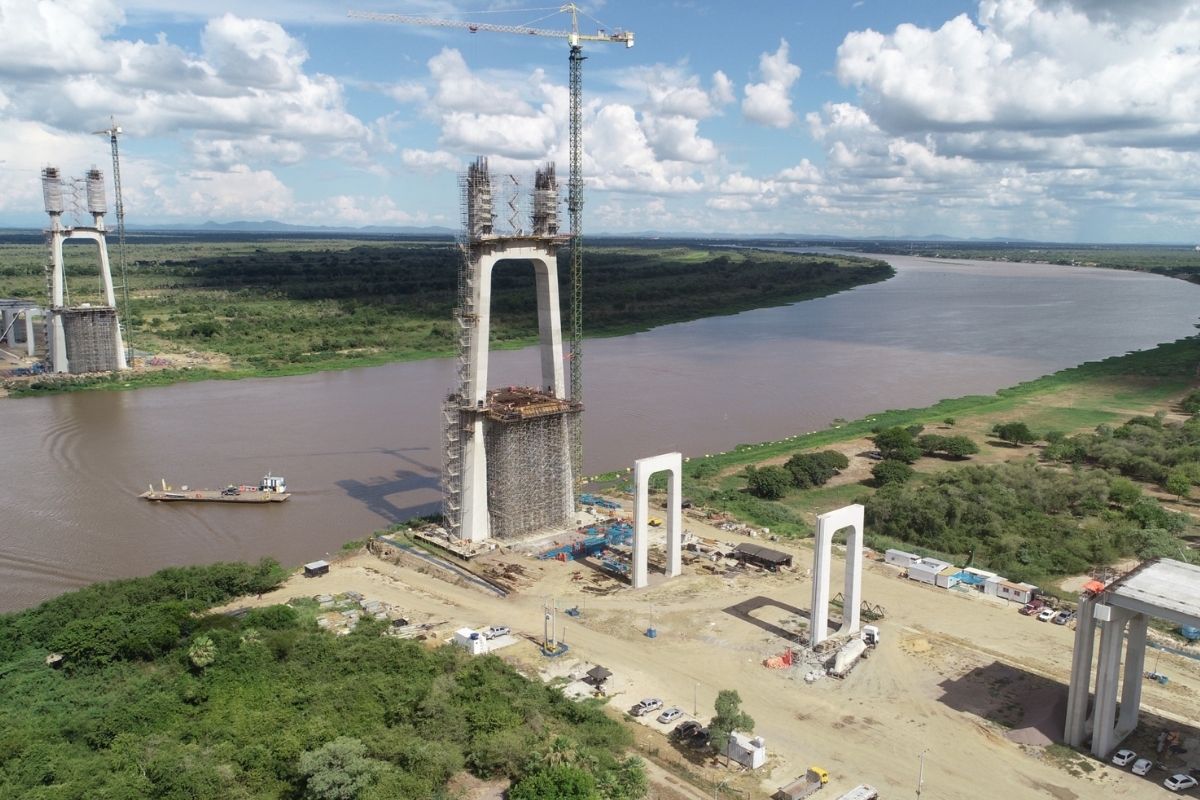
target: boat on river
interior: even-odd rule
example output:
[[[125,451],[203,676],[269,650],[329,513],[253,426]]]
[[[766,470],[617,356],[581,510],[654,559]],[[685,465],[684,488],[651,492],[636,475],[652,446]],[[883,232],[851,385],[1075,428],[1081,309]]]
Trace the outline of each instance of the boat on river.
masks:
[[[143,499],[154,501],[200,502],[249,503],[256,504],[286,501],[290,497],[284,477],[267,473],[257,486],[245,484],[239,485],[230,485],[221,490],[201,489],[194,489],[184,485],[177,489],[167,485],[163,479],[161,490],[157,490],[151,485],[148,491],[138,495]]]

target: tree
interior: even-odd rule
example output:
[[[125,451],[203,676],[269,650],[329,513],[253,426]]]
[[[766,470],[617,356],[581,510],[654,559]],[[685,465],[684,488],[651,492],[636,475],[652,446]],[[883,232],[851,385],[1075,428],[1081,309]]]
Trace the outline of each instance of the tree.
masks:
[[[903,483],[910,479],[914,473],[913,467],[902,461],[892,460],[883,460],[873,466],[871,472],[878,485],[897,484]]]
[[[1011,444],[1031,444],[1038,439],[1025,423],[1017,421],[1016,422],[998,423],[993,426],[992,432],[1002,440]]]
[[[741,701],[740,696],[736,690],[720,690],[714,705],[716,714],[709,723],[710,740],[714,747],[724,750],[731,732],[736,731],[751,733],[755,724],[753,718],[741,710],[740,705]]]
[[[946,426],[951,427],[955,426],[957,420],[953,417],[948,417],[943,420],[943,422]]]
[[[1179,469],[1170,471],[1164,483],[1164,488],[1170,493],[1178,497],[1181,502],[1190,494],[1192,483],[1190,476],[1186,471]]]
[[[194,666],[200,670],[204,669],[215,661],[217,653],[217,648],[211,637],[204,635],[200,635],[194,640],[188,651],[188,655],[189,659]]]
[[[366,756],[366,746],[359,740],[351,737],[341,736],[315,750],[303,752],[299,759],[298,769],[305,782],[304,797],[313,800],[355,800],[373,781],[377,763]]]
[[[561,765],[543,769],[518,781],[507,793],[508,800],[598,800],[595,779],[588,773],[576,767],[568,765]]]
[[[872,438],[873,441],[885,460],[894,460],[909,463],[915,462],[921,455],[921,450],[915,440],[911,430],[899,427],[893,427],[881,431]]]
[[[757,469],[748,470],[747,475],[748,487],[751,494],[764,499],[775,500],[782,498],[793,484],[794,480],[792,474],[785,468],[773,465]]]
[[[1142,491],[1139,486],[1127,478],[1117,477],[1111,480],[1109,487],[1109,501],[1123,507],[1128,507],[1135,503],[1142,495]]]
[[[948,457],[961,459],[979,452],[979,447],[973,440],[965,436],[958,435],[944,438],[941,449]]]
[[[849,466],[849,459],[843,454],[833,449],[816,453],[804,453],[793,455],[784,466],[789,471],[796,486],[803,489],[824,484],[841,470]]]

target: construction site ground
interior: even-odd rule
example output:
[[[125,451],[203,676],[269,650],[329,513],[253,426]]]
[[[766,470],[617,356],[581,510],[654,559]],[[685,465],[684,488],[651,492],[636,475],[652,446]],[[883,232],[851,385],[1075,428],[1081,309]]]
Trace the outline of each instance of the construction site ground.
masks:
[[[802,627],[810,604],[812,551],[806,542],[767,542],[769,546],[795,553],[797,569],[776,574],[754,570],[730,570],[703,559],[684,566],[684,575],[668,580],[653,572],[650,588],[636,591],[588,563],[544,561],[504,548],[470,563],[474,572],[506,571],[515,590],[501,600],[415,559],[392,563],[364,551],[343,558],[319,579],[295,576],[277,590],[232,606],[276,604],[292,598],[354,591],[402,610],[408,619],[432,624],[432,642],[446,641],[459,626],[509,625],[521,642],[498,654],[528,674],[570,680],[596,664],[612,671],[607,694],[613,712],[623,714],[642,697],[658,697],[707,723],[718,690],[737,689],[769,751],[767,766],[753,773],[669,743],[665,733],[678,722],[661,726],[652,714],[634,721],[637,751],[650,761],[651,798],[764,797],[814,764],[830,770],[831,783],[820,795],[832,799],[860,783],[873,784],[886,799],[913,795],[922,751],[925,755],[923,800],[955,800],[982,792],[1000,797],[1133,798],[1168,796],[1161,781],[1174,771],[1200,765],[1200,734],[1193,726],[1200,710],[1200,661],[1168,653],[1148,652],[1146,666],[1170,677],[1167,685],[1145,680],[1141,729],[1125,745],[1153,758],[1153,739],[1162,728],[1180,729],[1186,754],[1171,755],[1145,778],[1052,744],[1060,736],[1073,641],[1073,626],[1058,626],[1018,614],[1018,605],[971,593],[944,590],[900,578],[897,569],[870,560],[863,576],[863,599],[884,609],[881,644],[845,678],[804,682],[804,669],[770,670],[762,662],[789,646],[781,634]],[[559,634],[570,649],[557,659],[544,658],[536,645],[543,635],[543,607],[553,598],[559,609],[578,608],[579,617],[558,613]],[[684,525],[697,535],[734,543],[752,540],[688,517]],[[831,592],[839,591],[843,562],[835,557]]]

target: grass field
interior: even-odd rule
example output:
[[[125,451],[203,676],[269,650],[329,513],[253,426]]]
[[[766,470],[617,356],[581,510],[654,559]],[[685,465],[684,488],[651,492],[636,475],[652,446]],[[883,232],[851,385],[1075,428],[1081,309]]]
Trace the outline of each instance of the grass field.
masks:
[[[135,349],[154,354],[193,354],[193,377],[277,375],[452,355],[456,344],[453,319],[460,255],[451,241],[253,239],[246,241],[157,241],[141,236],[128,246],[129,319]],[[588,247],[585,263],[585,330],[588,336],[620,335],[665,324],[799,301],[886,279],[894,273],[889,265],[856,257],[791,254],[743,249],[711,248],[676,243]],[[493,275],[492,348],[524,347],[536,339],[536,297],[530,264],[504,263]],[[31,244],[0,244],[0,297],[45,297],[44,246]],[[67,255],[69,304],[102,303],[93,251],[72,246]],[[74,387],[138,385],[181,378],[172,372],[152,378],[130,377],[68,382]],[[564,322],[569,319],[569,277],[564,253],[558,262]]]

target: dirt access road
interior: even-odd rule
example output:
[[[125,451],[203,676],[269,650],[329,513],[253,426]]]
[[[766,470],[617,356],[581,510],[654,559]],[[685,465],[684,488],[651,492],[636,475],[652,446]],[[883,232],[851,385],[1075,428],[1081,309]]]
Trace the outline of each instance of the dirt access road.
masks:
[[[789,574],[745,573],[731,578],[689,565],[681,577],[634,591],[580,564],[538,561],[511,553],[493,557],[522,564],[530,585],[502,600],[447,581],[431,571],[390,564],[364,552],[335,563],[328,575],[312,581],[296,576],[274,592],[235,605],[281,603],[292,597],[353,590],[445,625],[443,635],[462,625],[506,624],[530,638],[542,636],[544,603],[555,597],[560,608],[579,607],[579,618],[558,616],[577,664],[601,664],[614,672],[612,706],[623,711],[643,696],[656,696],[691,713],[694,698],[705,721],[719,689],[737,689],[771,753],[768,765],[756,775],[732,774],[711,760],[687,759],[663,738],[640,748],[683,766],[712,784],[726,779],[749,796],[764,796],[814,763],[829,768],[833,779],[823,795],[830,799],[860,783],[871,783],[886,797],[908,797],[915,791],[920,753],[926,752],[923,800],[956,800],[984,789],[995,797],[1067,799],[1169,797],[1161,782],[1167,773],[1155,770],[1145,779],[1090,759],[1051,752],[1038,745],[1059,734],[1074,632],[1020,615],[1013,605],[900,580],[895,569],[872,562],[863,575],[864,599],[885,608],[882,645],[844,680],[824,679],[808,685],[799,673],[764,669],[762,660],[787,646],[773,628],[795,626],[797,614],[770,601],[807,610],[812,586],[806,575],[812,552],[805,544],[772,543],[796,554],[797,569]],[[1200,662],[1164,654],[1157,668],[1172,679],[1166,687],[1146,682],[1143,708],[1168,720],[1197,720]],[[546,661],[531,643],[524,641],[500,653],[528,672],[546,672]],[[768,601],[746,618],[725,610],[757,597]],[[689,520],[686,525],[702,536],[749,541]],[[842,562],[835,558],[834,592],[840,584]],[[644,634],[653,624],[657,638]]]

